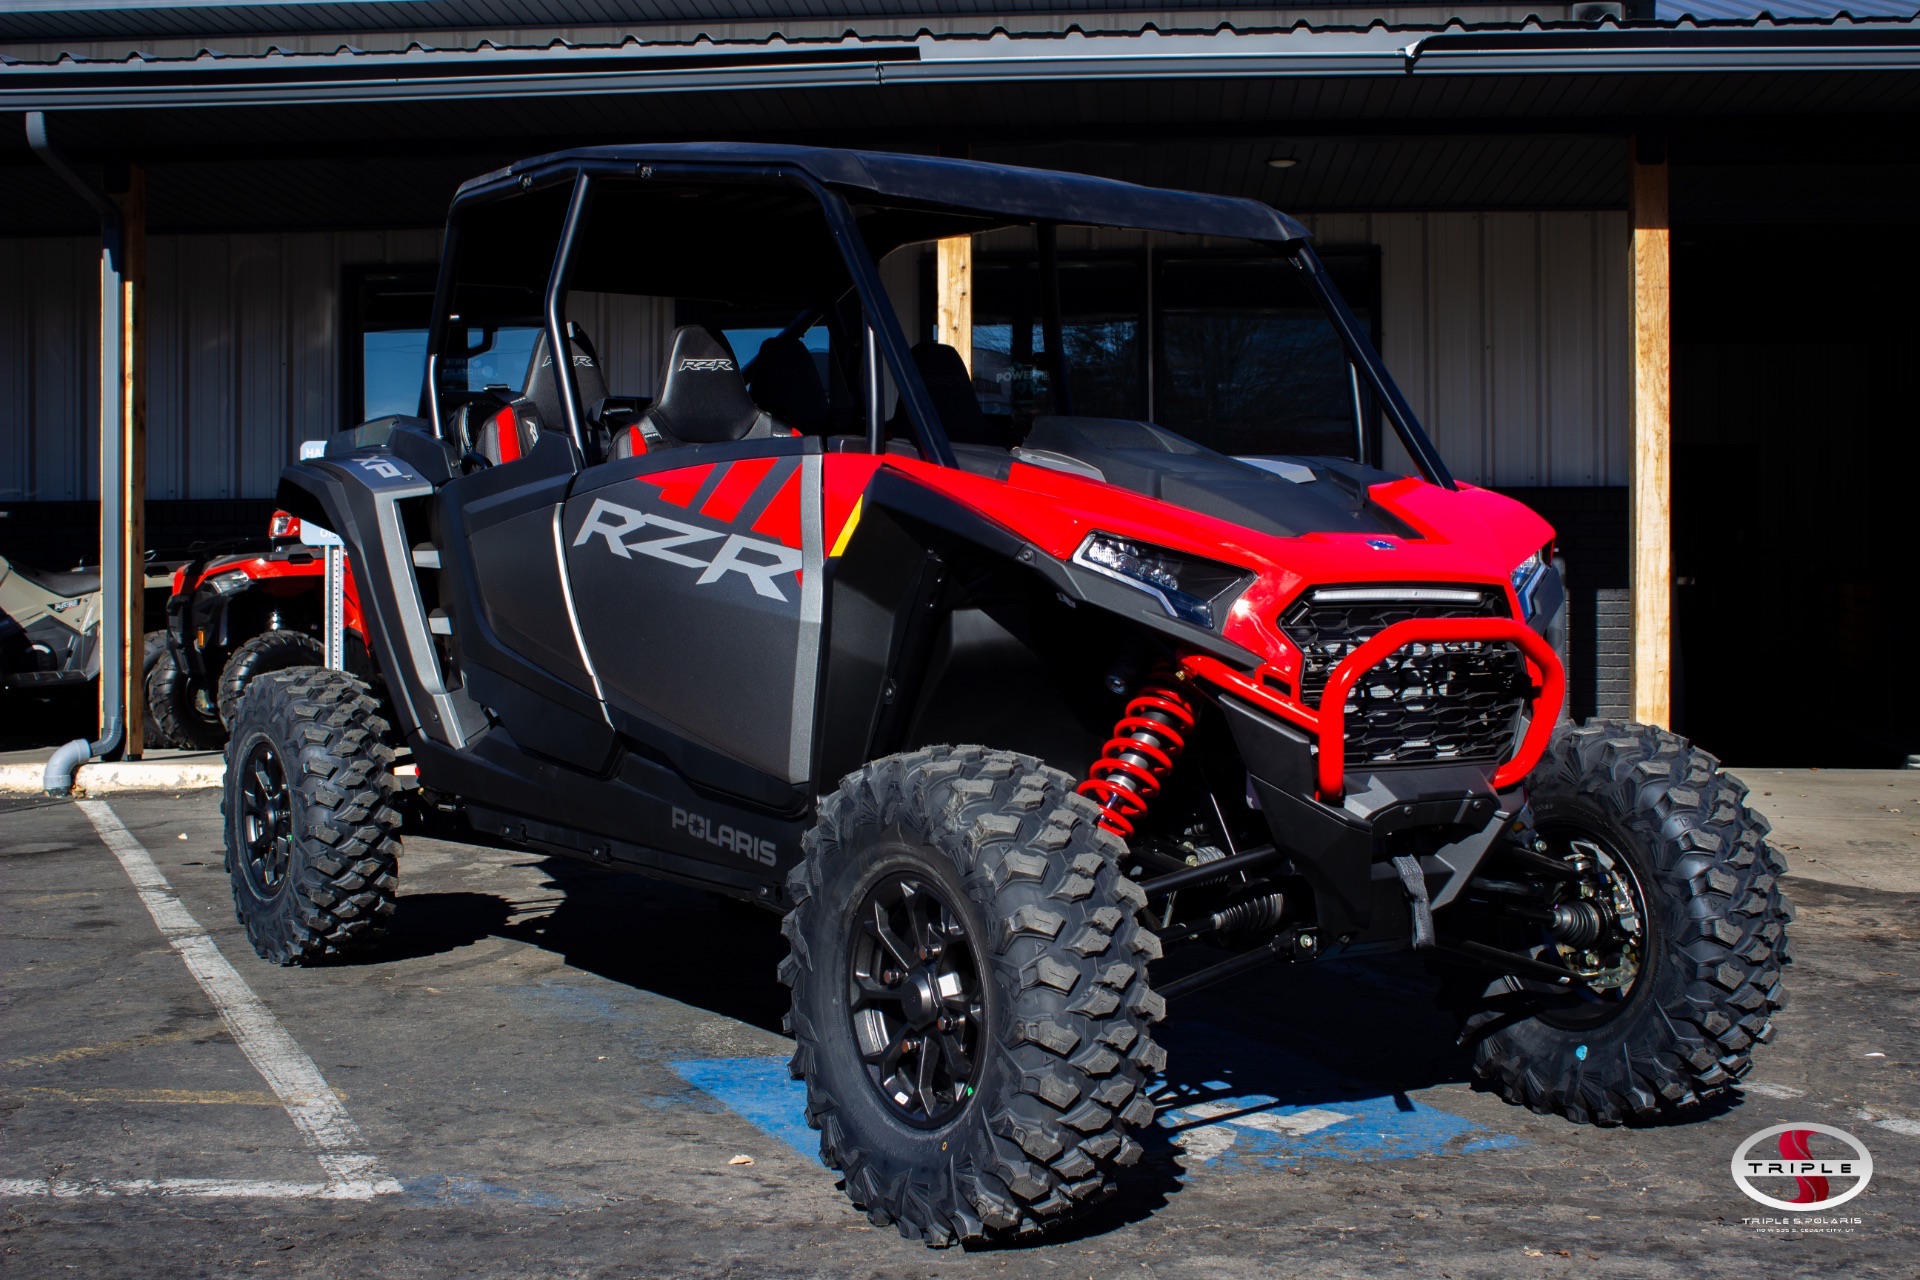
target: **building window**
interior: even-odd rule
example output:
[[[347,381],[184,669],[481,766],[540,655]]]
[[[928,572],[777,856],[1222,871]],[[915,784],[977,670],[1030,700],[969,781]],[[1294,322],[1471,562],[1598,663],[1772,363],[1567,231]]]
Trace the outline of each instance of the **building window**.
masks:
[[[1213,256],[1166,256],[1155,262],[1155,421],[1221,453],[1354,457],[1358,446],[1356,418],[1365,423],[1373,415],[1331,323],[1288,260],[1275,257]],[[1375,315],[1372,255],[1327,254],[1328,269],[1364,327]]]
[[[1074,415],[1151,420],[1223,453],[1357,456],[1379,457],[1379,423],[1370,395],[1352,372],[1336,334],[1288,261],[1271,255],[1174,251],[1164,249],[1060,254],[1062,342],[1073,377],[1070,402]],[[984,413],[1008,417],[1010,438],[1022,438],[1035,416],[1059,412],[1057,390],[1050,385],[1056,365],[1045,351],[1037,254],[983,251],[974,260],[973,383]],[[1378,346],[1379,257],[1376,249],[1361,247],[1318,250],[1330,273],[1358,319]],[[926,306],[921,327],[931,332],[931,306]],[[923,293],[932,298],[931,260]]]
[[[1145,261],[1141,254],[1078,256],[1060,255],[1061,339],[1072,374],[1071,408],[1079,416],[1143,419],[1150,416],[1147,395]],[[986,414],[1011,418],[1010,438],[1021,438],[1035,416],[1059,412],[1057,389],[1051,385],[1055,365],[1045,350],[1037,255],[982,255],[976,265],[974,285],[973,372],[976,393]]]
[[[435,264],[420,265],[348,267],[343,287],[345,331],[342,344],[343,425],[347,427],[388,415],[417,415],[421,413],[426,351],[437,273]]]

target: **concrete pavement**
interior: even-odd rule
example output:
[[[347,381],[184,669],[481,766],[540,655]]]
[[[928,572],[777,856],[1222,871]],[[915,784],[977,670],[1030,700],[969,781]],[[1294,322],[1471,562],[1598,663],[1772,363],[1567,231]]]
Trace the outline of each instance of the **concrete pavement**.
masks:
[[[402,863],[402,905],[387,945],[364,963],[319,970],[278,969],[256,959],[234,921],[220,850],[217,792],[127,795],[106,800],[197,928],[326,1083],[392,1190],[357,1199],[324,1198],[325,1158],[209,996],[87,814],[68,801],[0,801],[0,972],[4,974],[0,1253],[20,1274],[625,1276],[1238,1277],[1293,1275],[1680,1277],[1810,1273],[1911,1276],[1920,1149],[1920,982],[1920,841],[1911,822],[1920,775],[1753,771],[1745,775],[1773,816],[1798,914],[1790,1005],[1740,1097],[1687,1126],[1600,1131],[1526,1113],[1464,1087],[1464,1060],[1417,964],[1406,958],[1263,971],[1180,1005],[1162,1035],[1171,1055],[1149,1153],[1119,1201],[1067,1236],[1026,1247],[934,1254],[867,1226],[817,1161],[784,1069],[776,921],[699,893],[538,856],[410,838]],[[1744,1224],[1768,1213],[1735,1190],[1727,1165],[1746,1136],[1789,1120],[1846,1127],[1874,1151],[1877,1176],[1833,1234]]]

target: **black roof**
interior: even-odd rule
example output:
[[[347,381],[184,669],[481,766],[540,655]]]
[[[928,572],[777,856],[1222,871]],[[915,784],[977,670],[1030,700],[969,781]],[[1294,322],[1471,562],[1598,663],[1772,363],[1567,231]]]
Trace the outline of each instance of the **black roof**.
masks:
[[[1250,199],[1166,190],[1110,179],[1035,168],[905,154],[752,143],[686,143],[576,148],[524,160],[461,185],[460,196],[536,171],[590,164],[648,165],[711,164],[795,169],[852,196],[866,195],[935,212],[1008,221],[1042,221],[1228,237],[1269,242],[1303,241],[1312,235],[1302,224],[1274,208]],[[920,227],[900,241],[940,232]]]

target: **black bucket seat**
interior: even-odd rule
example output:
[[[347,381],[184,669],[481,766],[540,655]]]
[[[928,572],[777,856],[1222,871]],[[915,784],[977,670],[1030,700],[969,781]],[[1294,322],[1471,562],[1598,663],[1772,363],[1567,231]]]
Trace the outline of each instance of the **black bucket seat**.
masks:
[[[722,336],[703,325],[688,325],[675,330],[658,395],[636,426],[620,433],[613,443],[612,457],[621,458],[678,445],[722,442],[772,437],[775,421],[750,396],[733,353]]]

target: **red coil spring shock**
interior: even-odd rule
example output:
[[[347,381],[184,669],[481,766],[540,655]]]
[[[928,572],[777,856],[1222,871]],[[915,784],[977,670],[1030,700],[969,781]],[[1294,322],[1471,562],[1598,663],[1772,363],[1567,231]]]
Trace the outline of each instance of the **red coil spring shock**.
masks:
[[[1161,778],[1170,772],[1197,720],[1190,699],[1174,685],[1170,669],[1158,670],[1128,704],[1096,761],[1089,767],[1089,776],[1076,790],[1101,805],[1100,825],[1124,839],[1134,834],[1134,820],[1146,813],[1148,801],[1161,789]]]

